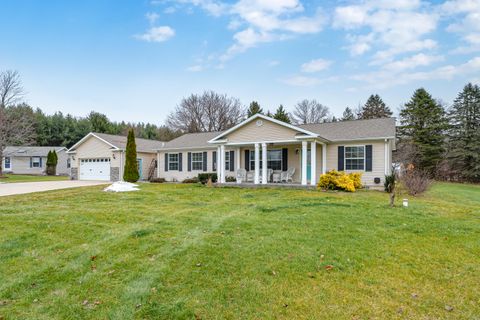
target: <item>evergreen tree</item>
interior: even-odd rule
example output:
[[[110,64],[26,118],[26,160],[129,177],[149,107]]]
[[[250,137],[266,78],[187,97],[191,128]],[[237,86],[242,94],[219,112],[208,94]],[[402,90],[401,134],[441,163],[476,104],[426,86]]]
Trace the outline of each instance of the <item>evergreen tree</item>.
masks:
[[[250,117],[258,113],[263,114],[263,110],[258,103],[259,102],[253,101],[252,101],[249,106],[248,110],[247,111],[247,117]]]
[[[46,170],[47,175],[56,175],[56,167],[58,163],[58,157],[55,151],[54,150],[52,151],[53,150],[49,151],[47,155]]]
[[[436,168],[442,159],[444,152],[444,133],[447,127],[445,112],[442,106],[434,100],[430,94],[424,89],[420,88],[415,91],[410,101],[404,105],[400,113],[401,125],[399,129],[399,135],[401,144],[411,144],[415,150],[415,156],[410,159],[410,162],[414,164],[418,169],[423,170],[431,176],[435,174]]]
[[[359,111],[358,118],[361,119],[365,119],[386,118],[391,117],[393,113],[387,105],[386,105],[378,94],[370,96],[365,104]]]
[[[126,149],[124,172],[123,177],[124,181],[130,182],[134,182],[138,181],[139,177],[138,167],[137,162],[137,156],[136,145],[135,141],[134,130],[130,129],[128,133]]]
[[[459,93],[449,113],[449,118],[451,126],[449,133],[449,153],[448,158],[449,166],[457,178],[472,182],[480,182],[480,86],[469,83],[464,87],[463,91]]]
[[[355,116],[352,109],[348,107],[346,107],[343,113],[341,121],[351,120],[355,120]]]
[[[283,106],[284,105],[280,105],[273,116],[273,118],[287,123],[292,123],[288,114],[285,110]]]
[[[266,116],[273,118],[273,114],[269,111],[268,110]]]

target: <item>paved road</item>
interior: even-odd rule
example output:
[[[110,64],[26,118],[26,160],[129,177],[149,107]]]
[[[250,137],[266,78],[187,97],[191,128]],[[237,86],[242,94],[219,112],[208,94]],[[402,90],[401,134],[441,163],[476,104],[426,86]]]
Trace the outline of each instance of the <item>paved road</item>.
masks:
[[[11,183],[0,183],[0,196],[6,196],[10,195],[23,194],[45,191],[79,187],[100,185],[103,184],[108,184],[108,182],[102,181],[76,181],[68,180],[66,181],[55,181],[33,182]]]

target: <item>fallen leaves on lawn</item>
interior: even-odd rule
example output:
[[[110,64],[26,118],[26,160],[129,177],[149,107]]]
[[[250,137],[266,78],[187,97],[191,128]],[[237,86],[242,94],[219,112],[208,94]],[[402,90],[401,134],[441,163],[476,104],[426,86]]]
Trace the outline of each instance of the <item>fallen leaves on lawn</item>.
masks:
[[[91,262],[92,261],[96,260],[97,256],[95,255],[94,255],[90,257]]]
[[[326,265],[325,268],[327,271],[333,270],[334,266],[332,265]]]

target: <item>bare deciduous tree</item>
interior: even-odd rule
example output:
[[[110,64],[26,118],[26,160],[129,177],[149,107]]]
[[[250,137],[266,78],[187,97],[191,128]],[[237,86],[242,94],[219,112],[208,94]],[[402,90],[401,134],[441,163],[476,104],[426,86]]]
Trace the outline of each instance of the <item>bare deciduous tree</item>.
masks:
[[[0,107],[4,108],[8,106],[12,105],[18,102],[24,94],[23,88],[21,82],[19,74],[17,71],[7,70],[0,72]]]
[[[25,105],[21,105],[16,107],[12,105],[19,101],[23,95],[23,90],[18,72],[14,71],[5,71],[0,73],[0,175],[2,175],[3,161],[3,153],[7,145],[17,145],[32,142],[34,137],[35,125],[33,114],[33,110],[29,107]]]
[[[301,101],[295,106],[295,110],[293,112],[294,120],[296,124],[319,123],[324,122],[329,117],[330,113],[329,109],[325,106],[315,100],[310,100],[306,99]]]
[[[218,94],[212,91],[207,91],[200,95],[193,94],[186,98],[182,99],[181,103],[175,109],[168,117],[167,122],[168,127],[172,129],[190,133],[199,132],[221,131],[229,128],[235,125],[244,119],[245,112],[243,107],[238,99]]]

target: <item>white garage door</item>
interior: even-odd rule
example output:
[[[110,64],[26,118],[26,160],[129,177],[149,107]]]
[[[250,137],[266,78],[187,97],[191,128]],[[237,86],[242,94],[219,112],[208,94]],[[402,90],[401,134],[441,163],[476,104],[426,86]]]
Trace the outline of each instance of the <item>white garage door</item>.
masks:
[[[97,158],[95,159],[80,159],[80,180],[101,180],[110,181],[110,158]]]

